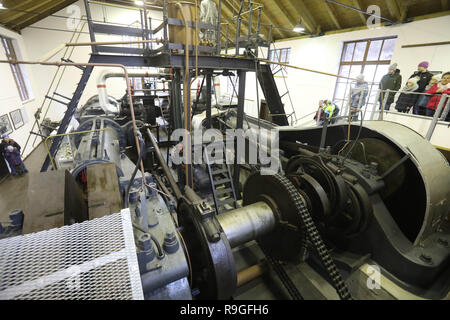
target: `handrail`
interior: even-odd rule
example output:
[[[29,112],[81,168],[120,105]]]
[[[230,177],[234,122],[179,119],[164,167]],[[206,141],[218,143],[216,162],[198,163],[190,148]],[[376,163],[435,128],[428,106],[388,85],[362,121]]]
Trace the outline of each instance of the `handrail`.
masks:
[[[60,69],[59,66],[55,73],[47,92],[42,102],[41,106],[36,110],[40,113],[38,115],[39,117],[41,113],[48,95],[49,95]],[[86,26],[87,22],[82,23],[81,19],[79,23],[75,29],[70,39],[72,42],[78,32],[78,38],[74,41],[78,41],[85,26]],[[64,67],[59,79],[56,85],[54,92],[58,89],[65,71],[67,67]],[[40,134],[41,132],[40,127],[39,120],[35,118],[35,121],[32,127],[31,132],[33,132],[37,124]],[[30,133],[27,139],[24,147],[22,150],[22,156],[25,152],[32,134]],[[52,101],[50,100],[46,110],[42,119],[43,121],[47,115],[51,105]],[[63,58],[66,59],[66,55],[71,49],[67,48],[63,55]],[[72,48],[70,53],[67,59],[70,59],[73,53],[75,48]],[[34,147],[37,139],[37,135],[32,143],[32,147]],[[82,24],[81,28],[78,30],[79,25]],[[81,18],[85,17],[84,14]]]
[[[53,157],[48,146],[48,140],[53,139],[57,137],[68,136],[90,133],[104,131],[109,129],[112,130],[111,128],[101,128],[103,129],[98,129],[83,131],[66,133],[62,134],[58,134],[49,136],[44,140],[44,144],[47,150],[47,152],[53,168],[53,170],[57,170],[55,162]]]

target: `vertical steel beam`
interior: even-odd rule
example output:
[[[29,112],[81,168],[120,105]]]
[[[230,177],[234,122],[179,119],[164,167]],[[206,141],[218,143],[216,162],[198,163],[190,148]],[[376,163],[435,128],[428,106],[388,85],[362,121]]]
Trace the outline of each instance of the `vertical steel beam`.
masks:
[[[207,70],[206,73],[206,86],[207,84],[206,91],[206,127],[207,129],[211,129],[212,124],[211,117],[211,109],[212,105],[211,101],[212,97],[212,70]]]
[[[239,83],[238,96],[237,123],[236,130],[243,129],[244,115],[245,94],[246,80],[246,71],[240,70],[238,72]],[[235,141],[235,152],[234,171],[234,175],[233,182],[234,180],[234,185],[237,191],[236,194],[238,199],[241,199],[240,192],[240,163],[241,159],[238,159],[238,155],[241,154],[237,152],[238,145]]]
[[[92,19],[90,7],[88,1],[89,0],[84,0],[85,9],[87,18],[91,42],[96,42]],[[98,54],[97,49],[95,45],[93,45],[91,46],[92,50],[92,53],[96,54],[97,52]]]
[[[220,55],[221,53],[221,16],[222,4],[222,0],[219,0],[218,3],[218,15],[217,34],[216,38],[217,50],[217,55]],[[227,39],[226,40],[227,42]]]

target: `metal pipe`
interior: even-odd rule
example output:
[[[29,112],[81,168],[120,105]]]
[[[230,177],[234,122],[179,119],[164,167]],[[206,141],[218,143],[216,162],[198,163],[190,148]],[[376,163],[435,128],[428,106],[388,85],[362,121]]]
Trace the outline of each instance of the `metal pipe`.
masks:
[[[181,198],[182,194],[171,172],[164,159],[160,150],[157,142],[151,131],[147,128],[147,133],[155,150],[155,153],[165,174],[169,181],[169,183],[177,199],[177,200]]]
[[[443,109],[444,103],[446,100],[447,102],[448,95],[446,94],[442,95],[442,96],[438,106],[436,110],[432,121],[430,127],[426,136],[426,140],[430,141],[434,132],[435,129],[441,113]]]
[[[265,262],[258,264],[250,267],[241,271],[237,274],[237,287],[241,287],[259,277],[264,274],[267,270],[267,267]]]
[[[43,65],[54,66],[68,66],[99,67],[112,67],[121,68],[124,72],[127,85],[127,94],[129,98],[130,108],[132,119],[133,129],[138,153],[139,155],[141,151],[139,145],[139,140],[137,134],[137,130],[138,132],[136,121],[133,102],[129,80],[128,72],[125,66],[120,64],[113,64],[91,63],[76,63],[74,62],[70,63],[54,62],[32,61],[4,60],[0,60],[0,63],[17,64]],[[145,178],[145,172],[143,162],[140,163],[143,179]]]
[[[256,239],[271,232],[276,227],[276,219],[271,207],[264,202],[259,202],[254,204],[228,212],[217,216],[219,222],[226,235],[231,247],[234,248],[241,245]]]
[[[99,75],[97,79],[97,85],[99,100],[100,107],[105,111],[105,114],[113,113],[117,113],[119,110],[114,110],[115,108],[114,106],[108,103],[108,97],[106,85],[106,80],[115,77],[124,78],[124,74],[115,72],[111,70],[103,70]],[[138,70],[128,74],[129,77],[157,77],[161,75],[169,75],[167,74],[149,74],[148,71]]]

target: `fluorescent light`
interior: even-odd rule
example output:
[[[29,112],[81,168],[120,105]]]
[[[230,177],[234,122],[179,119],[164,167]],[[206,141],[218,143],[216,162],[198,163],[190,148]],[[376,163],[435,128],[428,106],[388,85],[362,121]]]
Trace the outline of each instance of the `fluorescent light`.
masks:
[[[301,33],[305,32],[306,28],[305,30],[305,27],[300,23],[294,27],[293,30],[294,32]]]
[[[0,9],[7,9],[6,6],[5,8],[1,2],[0,4]]]
[[[144,6],[144,1],[136,0],[135,3],[136,5],[140,6]]]

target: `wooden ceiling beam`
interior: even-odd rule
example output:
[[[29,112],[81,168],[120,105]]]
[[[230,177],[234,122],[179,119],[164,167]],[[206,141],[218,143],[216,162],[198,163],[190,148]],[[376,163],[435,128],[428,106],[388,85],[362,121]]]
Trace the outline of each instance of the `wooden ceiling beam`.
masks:
[[[363,10],[361,5],[360,0],[353,0],[353,6],[358,9],[361,10]],[[367,24],[367,19],[366,15],[362,14],[364,13],[358,12],[359,15],[364,26],[365,25]]]
[[[395,19],[397,21],[401,21],[401,15],[400,11],[396,2],[391,0],[385,0],[386,5],[390,13],[391,17]]]
[[[265,11],[267,7],[264,2],[262,0],[264,7],[262,10],[261,19],[261,23],[263,24],[277,26],[273,23],[273,19],[270,18]],[[231,0],[222,0],[222,3],[227,2],[230,6],[232,11],[236,13],[239,12],[239,7],[235,7],[233,1]],[[284,38],[284,34],[283,33],[280,29],[275,29],[274,27],[272,37],[274,37],[274,33],[276,33],[280,38]],[[266,27],[261,27],[261,31],[266,30],[267,32],[267,38],[269,33],[269,29]],[[242,22],[246,23],[246,20]],[[236,1],[240,2],[239,0]]]
[[[400,21],[405,21],[407,17],[408,11],[408,7],[404,0],[395,0],[396,3],[398,8],[400,11]]]
[[[232,2],[233,1],[227,0],[222,0],[222,7],[224,7],[229,10],[230,15],[229,20],[231,21],[227,21],[231,24],[234,24],[235,28],[235,31],[237,28],[237,24],[236,20],[233,20],[234,12],[238,13],[239,11],[240,6],[236,8]],[[249,23],[243,19],[241,21],[241,28],[240,33],[241,35],[248,34],[248,27],[245,25]],[[245,11],[245,7],[244,6],[243,11]]]
[[[305,26],[308,31],[313,34],[320,34],[321,32],[321,25],[319,25],[314,17],[311,13],[307,6],[305,4],[303,0],[298,0],[295,6],[294,3],[290,1],[288,2],[294,9],[298,16],[300,17],[301,21]]]
[[[326,10],[337,29],[342,29],[342,27],[337,18],[336,10],[335,9],[332,4],[328,2],[325,0],[323,0]],[[389,0],[387,1],[392,1],[390,0]]]
[[[4,22],[3,18],[7,17],[14,13],[20,12],[19,10],[29,10],[24,6],[26,6],[36,0],[28,0],[18,3],[17,0],[7,0],[9,1],[4,1],[2,2],[5,8],[6,6],[7,10],[1,10],[0,13],[0,21]],[[19,11],[14,11],[17,10]]]
[[[25,8],[22,10],[30,11],[34,11],[43,7],[46,6],[45,10],[44,11],[54,5],[55,1],[56,0],[44,0],[42,1],[38,1],[32,2],[32,5]],[[1,21],[4,23],[9,24],[9,22],[19,19],[21,20],[25,17],[23,16],[29,15],[36,16],[36,13],[29,13],[19,12],[13,13],[9,12],[9,13],[4,19],[2,16]]]
[[[60,3],[53,5],[47,9],[43,11],[40,15],[34,15],[24,19],[19,20],[21,21],[13,28],[20,30],[37,22],[59,11],[76,2],[78,1],[76,0],[66,0],[64,1],[60,1]]]
[[[297,25],[298,21],[297,21],[292,17],[290,13],[285,7],[285,6],[279,4],[279,1],[273,1],[273,3],[274,7],[275,7],[282,12],[282,16],[284,17],[285,22],[287,22],[290,27],[293,28]]]

